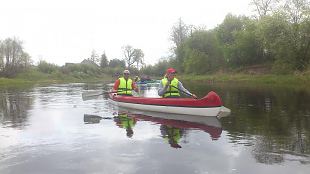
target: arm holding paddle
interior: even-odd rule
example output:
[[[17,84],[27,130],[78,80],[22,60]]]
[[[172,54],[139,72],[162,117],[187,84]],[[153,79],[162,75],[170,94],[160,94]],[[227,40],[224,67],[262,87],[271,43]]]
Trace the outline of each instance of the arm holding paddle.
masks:
[[[163,96],[168,89],[169,85],[170,86],[177,89],[181,92],[196,99],[197,99],[197,96],[196,95],[191,93],[185,88],[184,87],[180,81],[179,80],[178,87],[176,87],[172,85],[171,86],[171,81],[168,80],[167,84],[164,86],[161,81],[161,84],[160,82],[158,93],[159,96]]]
[[[193,94],[186,89],[179,80],[178,87],[175,89],[177,89],[181,92],[196,99],[197,99],[197,96],[194,94]],[[170,85],[173,87],[175,86]]]

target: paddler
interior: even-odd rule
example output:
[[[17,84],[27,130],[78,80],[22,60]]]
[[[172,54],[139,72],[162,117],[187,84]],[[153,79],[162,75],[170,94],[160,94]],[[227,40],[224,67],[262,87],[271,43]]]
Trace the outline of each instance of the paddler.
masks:
[[[133,81],[129,76],[130,76],[130,71],[128,70],[124,70],[123,75],[123,77],[121,77],[115,81],[114,86],[113,88],[115,92],[117,92],[118,95],[123,95],[132,96],[132,90],[138,92],[138,88],[137,87]]]
[[[175,77],[177,72],[176,71],[174,68],[168,68],[164,77],[161,81],[159,87],[158,91],[158,95],[163,97],[166,98],[179,98],[180,96],[180,92],[181,92],[196,99],[197,99],[197,96],[194,94],[190,93],[187,89],[183,87],[182,83],[176,78]]]

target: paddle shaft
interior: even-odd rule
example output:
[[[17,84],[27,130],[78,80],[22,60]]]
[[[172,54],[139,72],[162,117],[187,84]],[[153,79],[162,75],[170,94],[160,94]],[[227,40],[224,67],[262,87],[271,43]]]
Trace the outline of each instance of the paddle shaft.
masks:
[[[169,86],[174,87],[176,89],[177,89],[183,93],[191,97],[194,95],[188,93],[183,90],[181,90],[181,89],[170,84]]]
[[[82,94],[82,96],[87,97],[97,96],[105,94],[113,93],[117,93],[113,91],[103,91],[103,92],[96,94],[87,94],[87,92]]]
[[[84,118],[97,119],[112,119],[115,117],[103,117],[96,115],[84,114]]]

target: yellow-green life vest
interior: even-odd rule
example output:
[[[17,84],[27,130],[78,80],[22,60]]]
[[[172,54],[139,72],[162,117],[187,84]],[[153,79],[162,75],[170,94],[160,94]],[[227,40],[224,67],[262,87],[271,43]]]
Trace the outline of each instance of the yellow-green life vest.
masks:
[[[132,81],[133,80],[129,79],[126,81],[124,77],[120,77],[122,78],[119,78],[120,82],[118,89],[117,94],[124,95],[132,95]]]
[[[163,97],[176,96],[180,96],[179,90],[173,87],[170,86],[166,89],[168,90],[164,93]],[[177,78],[175,78],[171,81],[170,85],[174,86],[178,88],[178,82],[179,82]],[[168,80],[169,79],[166,78],[162,79],[163,88],[164,87],[165,87],[168,82]]]

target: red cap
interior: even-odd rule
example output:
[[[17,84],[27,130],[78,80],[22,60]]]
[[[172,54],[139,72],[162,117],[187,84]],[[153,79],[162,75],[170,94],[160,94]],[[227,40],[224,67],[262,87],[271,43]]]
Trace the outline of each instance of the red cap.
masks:
[[[166,71],[167,74],[174,73],[176,73],[176,70],[173,68],[168,68]]]

